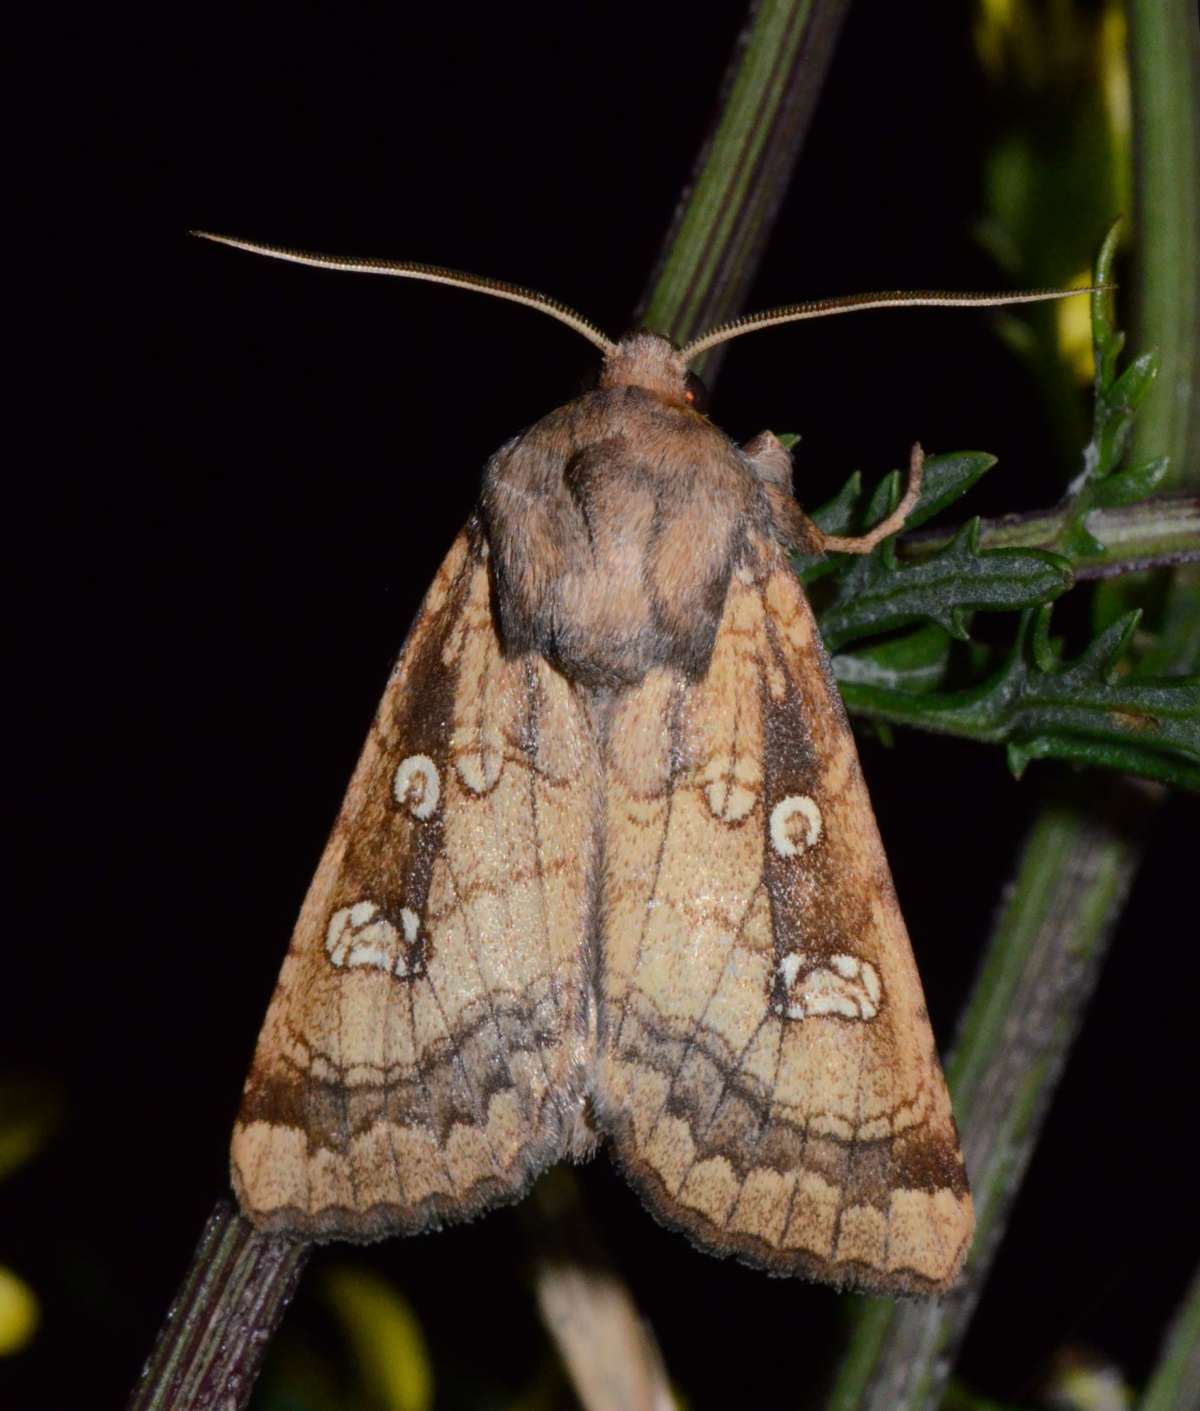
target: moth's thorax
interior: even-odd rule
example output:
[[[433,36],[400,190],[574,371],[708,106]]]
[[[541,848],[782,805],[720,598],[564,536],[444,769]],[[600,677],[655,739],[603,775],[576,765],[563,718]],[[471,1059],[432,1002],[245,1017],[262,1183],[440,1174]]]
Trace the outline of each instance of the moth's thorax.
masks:
[[[739,560],[751,524],[771,535],[767,495],[750,461],[718,428],[665,388],[684,388],[682,365],[671,344],[653,334],[628,337],[606,361],[600,388],[550,413],[494,455],[485,475],[482,511],[491,551],[497,610],[506,652],[542,654],[579,685],[610,689],[636,684],[655,666],[672,666],[696,680],[706,672],[731,573]],[[622,367],[634,369],[636,381],[615,380]]]
[[[605,358],[599,381],[600,388],[640,387],[671,406],[688,407],[686,368],[678,351],[668,339],[650,332],[635,332],[622,339]]]

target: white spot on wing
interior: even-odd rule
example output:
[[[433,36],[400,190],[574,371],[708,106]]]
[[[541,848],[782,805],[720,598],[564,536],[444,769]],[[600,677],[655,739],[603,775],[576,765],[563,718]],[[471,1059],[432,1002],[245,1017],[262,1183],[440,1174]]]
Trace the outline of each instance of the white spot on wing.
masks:
[[[770,816],[770,837],[773,848],[780,856],[789,857],[796,856],[806,848],[815,846],[822,835],[823,823],[822,814],[814,799],[806,795],[788,796],[775,806]]]
[[[440,783],[437,768],[429,757],[423,754],[416,754],[403,760],[396,770],[393,781],[393,792],[396,802],[407,809],[417,820],[426,820],[435,812],[440,799]]]
[[[402,908],[400,915],[403,934],[380,912],[376,903],[365,899],[335,911],[331,916],[326,931],[326,950],[331,963],[338,968],[374,968],[403,977],[410,973],[410,953],[419,933],[419,916],[408,908]]]
[[[779,960],[777,971],[787,991],[783,1011],[789,1019],[800,1020],[823,1015],[831,1015],[859,1021],[869,1021],[877,1015],[882,994],[882,984],[877,970],[870,962],[845,953],[834,953],[820,963],[814,963],[802,951],[790,951]]]
[[[803,956],[797,952],[788,952],[779,963],[779,970],[786,985],[790,988],[794,982],[803,962]]]
[[[881,993],[881,981],[877,970],[870,963],[862,962],[862,976],[865,988],[872,1004],[877,1009]]]

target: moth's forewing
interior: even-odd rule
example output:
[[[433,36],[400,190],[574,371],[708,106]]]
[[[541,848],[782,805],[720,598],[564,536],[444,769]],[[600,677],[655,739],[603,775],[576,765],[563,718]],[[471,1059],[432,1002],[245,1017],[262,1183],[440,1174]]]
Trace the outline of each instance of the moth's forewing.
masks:
[[[312,1237],[373,1238],[467,1216],[519,1195],[533,1175],[564,1153],[583,1098],[588,1016],[587,886],[598,761],[584,709],[567,682],[538,657],[505,658],[492,612],[486,539],[473,518],[438,573],[401,654],[298,922],[250,1071],[233,1140],[233,1182],[244,1210],[260,1227]]]
[[[804,595],[779,546],[757,541],[732,579],[708,672],[698,684],[664,669],[621,698],[608,742],[601,1113],[622,1164],[654,1213],[704,1246],[771,1269],[884,1292],[928,1292],[944,1288],[959,1271],[973,1228],[971,1203],[951,1111],[911,951],[848,726]]]

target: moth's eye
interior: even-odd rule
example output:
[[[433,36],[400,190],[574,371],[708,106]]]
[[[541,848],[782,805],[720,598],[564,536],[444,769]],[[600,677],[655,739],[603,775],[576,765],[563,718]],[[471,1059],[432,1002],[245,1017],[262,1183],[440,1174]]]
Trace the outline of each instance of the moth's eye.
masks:
[[[703,381],[695,374],[689,371],[685,376],[685,388],[684,397],[689,406],[702,413],[708,411],[709,401],[709,392]]]

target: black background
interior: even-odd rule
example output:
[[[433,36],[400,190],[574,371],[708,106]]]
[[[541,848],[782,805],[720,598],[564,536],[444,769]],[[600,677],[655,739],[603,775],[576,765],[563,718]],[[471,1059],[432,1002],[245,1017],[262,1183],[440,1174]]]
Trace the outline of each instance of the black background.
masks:
[[[26,346],[33,434],[15,469],[9,555],[18,568],[13,677],[19,866],[3,1029],[4,1073],[44,1084],[61,1115],[52,1143],[4,1187],[0,1253],[44,1300],[44,1322],[33,1348],[0,1370],[21,1406],[120,1405],[225,1179],[227,1129],[292,921],[399,641],[499,442],[575,391],[594,354],[582,339],[531,312],[443,288],[301,270],[187,240],[192,225],[316,249],[438,262],[544,289],[616,334],[626,326],[704,129],[742,8],[619,4],[411,11],[406,7],[192,7],[109,31],[65,23],[38,62],[46,147],[25,236],[39,316]],[[1174,801],[1159,813],[1133,897],[960,1364],[963,1377],[993,1395],[1030,1396],[1055,1349],[1086,1342],[1143,1378],[1196,1253],[1194,1177],[1190,1170],[1195,944],[1185,933],[1183,867],[1195,854],[1195,805]],[[1001,278],[973,241],[980,153],[995,121],[969,47],[968,6],[859,4],[851,17],[750,307],[880,287],[992,288]],[[1055,462],[1036,387],[993,334],[986,315],[915,312],[830,320],[735,343],[712,412],[732,435],[798,430],[797,493],[816,504],[858,466],[873,474],[903,461],[907,447],[993,450],[1001,463],[971,502],[982,513],[1051,503],[1075,466]],[[864,763],[943,1047],[949,1040],[1026,820],[1066,772],[1042,764],[1014,783],[999,750],[904,733],[893,751],[865,742]],[[800,1404],[816,1392],[837,1323],[833,1294],[707,1259],[656,1226],[600,1159],[582,1174],[600,1229],[659,1334],[674,1377],[694,1406]],[[474,1225],[367,1253],[409,1295],[432,1341],[439,1385],[520,1385],[542,1354],[512,1211]],[[1080,265],[1103,232],[1078,230]]]

